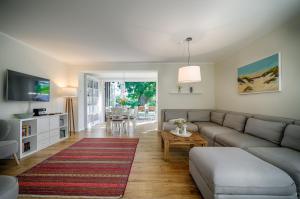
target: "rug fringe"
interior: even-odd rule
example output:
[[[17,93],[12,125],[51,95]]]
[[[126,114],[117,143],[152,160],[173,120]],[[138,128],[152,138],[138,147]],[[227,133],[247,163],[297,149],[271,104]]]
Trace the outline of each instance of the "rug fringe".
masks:
[[[69,198],[73,199],[71,198],[82,199],[119,199],[123,197],[122,195],[118,196],[108,196],[106,197],[102,196],[96,197],[98,196],[70,196],[54,195],[40,195],[20,194],[19,193],[18,198],[28,197],[37,198]]]

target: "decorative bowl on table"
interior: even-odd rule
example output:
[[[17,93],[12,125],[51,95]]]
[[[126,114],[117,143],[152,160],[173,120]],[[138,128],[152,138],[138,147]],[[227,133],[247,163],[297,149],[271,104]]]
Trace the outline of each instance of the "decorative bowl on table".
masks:
[[[193,134],[192,133],[187,131],[184,133],[179,133],[179,132],[175,130],[171,130],[170,133],[177,136],[182,137],[189,137]]]

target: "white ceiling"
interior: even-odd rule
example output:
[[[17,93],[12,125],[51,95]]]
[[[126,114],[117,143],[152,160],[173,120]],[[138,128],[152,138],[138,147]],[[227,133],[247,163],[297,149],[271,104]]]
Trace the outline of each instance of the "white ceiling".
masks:
[[[300,0],[294,0],[25,0],[0,0],[0,31],[29,44],[66,63],[77,64],[101,62],[174,62],[185,61],[185,50],[182,40],[188,36],[193,36],[193,42],[191,43],[192,61],[201,61],[210,62],[222,56],[271,31],[296,14],[300,13]]]

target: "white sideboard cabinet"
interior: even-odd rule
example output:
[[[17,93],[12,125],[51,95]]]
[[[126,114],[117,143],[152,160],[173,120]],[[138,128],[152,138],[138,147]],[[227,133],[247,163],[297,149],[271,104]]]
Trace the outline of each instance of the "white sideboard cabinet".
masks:
[[[48,115],[29,118],[23,119],[15,119],[11,120],[13,128],[11,133],[9,137],[18,141],[19,147],[18,158],[21,159],[36,152],[45,148],[51,145],[59,142],[66,139],[69,135],[68,128],[68,113],[61,113],[63,114]]]

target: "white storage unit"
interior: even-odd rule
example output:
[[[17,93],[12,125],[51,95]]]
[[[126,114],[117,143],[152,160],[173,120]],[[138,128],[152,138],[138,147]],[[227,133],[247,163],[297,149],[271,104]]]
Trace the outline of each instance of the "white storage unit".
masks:
[[[86,107],[86,124],[87,128],[90,128],[100,123],[100,106],[99,102],[100,96],[100,81],[96,78],[92,76],[86,75]]]
[[[23,119],[16,119],[12,121],[13,125],[13,129],[10,138],[13,139],[18,140],[19,146],[18,158],[20,159],[34,153],[51,145],[59,142],[69,137],[68,126],[68,117],[67,113],[62,113],[64,114],[59,114],[43,116],[29,118]]]

